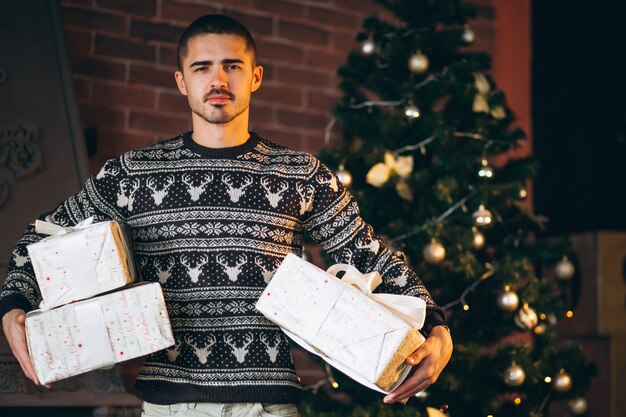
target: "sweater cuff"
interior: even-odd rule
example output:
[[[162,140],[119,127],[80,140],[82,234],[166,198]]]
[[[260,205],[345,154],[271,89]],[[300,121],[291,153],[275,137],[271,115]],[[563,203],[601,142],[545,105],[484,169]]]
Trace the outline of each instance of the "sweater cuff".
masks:
[[[17,293],[13,293],[6,296],[0,299],[0,319],[7,313],[11,310],[16,309],[21,309],[28,312],[34,309],[28,299],[22,295]]]
[[[434,327],[445,324],[445,313],[443,309],[439,307],[428,307],[427,311],[424,325],[421,330],[422,333],[426,338],[430,332]]]

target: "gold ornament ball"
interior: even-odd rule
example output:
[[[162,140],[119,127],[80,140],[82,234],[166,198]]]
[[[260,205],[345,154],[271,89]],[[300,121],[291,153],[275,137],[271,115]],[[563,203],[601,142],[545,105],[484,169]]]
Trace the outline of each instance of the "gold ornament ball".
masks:
[[[504,311],[513,312],[518,308],[519,304],[519,298],[516,292],[511,290],[510,288],[506,287],[505,290],[498,295],[497,302],[499,308]]]
[[[364,55],[371,55],[375,52],[376,48],[376,45],[372,39],[366,39],[361,45],[361,50]]]
[[[485,246],[486,240],[484,234],[479,231],[475,228],[474,229],[472,244],[472,247],[477,250],[481,249]]]
[[[445,259],[446,253],[444,246],[440,243],[433,239],[429,244],[424,247],[423,252],[423,256],[426,261],[431,264],[436,264],[441,262]]]
[[[493,217],[492,213],[488,210],[481,204],[477,210],[472,214],[473,219],[476,226],[486,226],[491,224]]]
[[[522,367],[514,363],[504,371],[504,382],[509,386],[515,387],[523,384],[525,379],[525,372]]]
[[[410,70],[414,73],[423,73],[427,71],[429,66],[429,60],[427,56],[422,53],[418,51],[409,57],[408,66]]]
[[[346,187],[350,187],[353,181],[351,173],[343,168],[343,166],[342,165],[336,173],[336,175],[340,182]]]
[[[527,330],[533,329],[538,323],[538,315],[529,305],[525,303],[522,308],[521,307],[514,319],[514,321],[518,327]]]
[[[569,400],[568,402],[568,407],[572,413],[576,415],[580,415],[584,414],[587,410],[588,406],[587,400],[583,397],[579,397]]]
[[[561,280],[565,281],[570,280],[573,276],[575,272],[575,268],[572,262],[565,256],[555,265],[555,273],[557,277]]]
[[[572,380],[571,376],[562,369],[561,369],[557,375],[553,379],[553,386],[555,390],[562,393],[566,392],[570,390],[572,386]]]

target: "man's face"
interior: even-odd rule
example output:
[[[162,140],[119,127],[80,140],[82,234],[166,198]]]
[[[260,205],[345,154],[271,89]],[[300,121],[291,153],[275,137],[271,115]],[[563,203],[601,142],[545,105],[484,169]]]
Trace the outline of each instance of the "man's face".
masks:
[[[247,117],[251,93],[257,90],[260,86],[262,78],[263,68],[259,66],[253,67],[251,52],[247,50],[245,40],[239,36],[231,35],[207,34],[194,37],[188,41],[187,52],[182,61],[182,71],[176,71],[175,76],[178,87],[182,94],[187,96],[190,107],[193,113],[208,122],[218,124],[228,123],[240,116]]]

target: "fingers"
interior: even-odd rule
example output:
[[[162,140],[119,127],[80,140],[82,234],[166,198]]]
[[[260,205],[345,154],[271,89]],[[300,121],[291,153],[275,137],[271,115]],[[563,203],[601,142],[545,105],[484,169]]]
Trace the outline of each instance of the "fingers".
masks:
[[[6,338],[13,353],[26,377],[38,385],[41,385],[38,379],[28,352],[28,348],[26,339],[25,324],[26,314],[21,310],[17,311],[13,310],[5,315],[3,319],[3,327]],[[47,387],[51,387],[48,383]]]
[[[432,365],[430,359],[427,359],[418,365],[416,371],[391,393],[384,397],[383,401],[386,403],[391,403],[403,400],[408,398],[427,388],[435,382],[439,374]]]

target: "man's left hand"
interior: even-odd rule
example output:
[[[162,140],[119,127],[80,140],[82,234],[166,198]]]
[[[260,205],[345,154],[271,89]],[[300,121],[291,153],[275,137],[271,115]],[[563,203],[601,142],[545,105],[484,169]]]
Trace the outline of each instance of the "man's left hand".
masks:
[[[442,326],[437,326],[432,329],[424,343],[405,360],[408,364],[416,366],[415,371],[399,386],[392,392],[384,397],[384,403],[392,403],[404,400],[427,388],[435,382],[451,358],[453,347],[452,339],[449,330]]]

